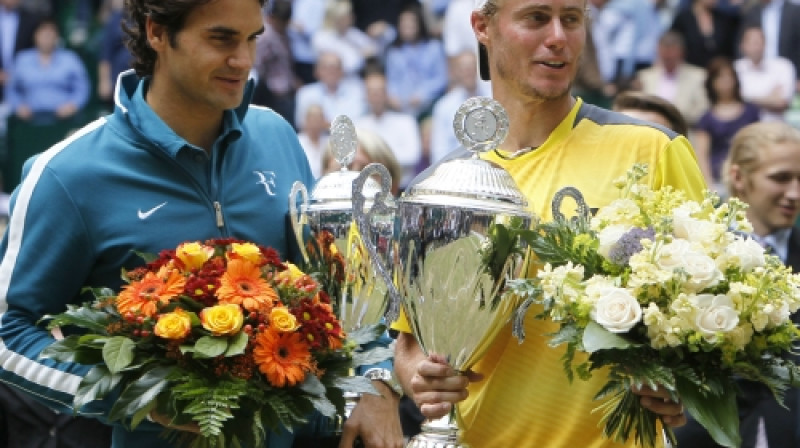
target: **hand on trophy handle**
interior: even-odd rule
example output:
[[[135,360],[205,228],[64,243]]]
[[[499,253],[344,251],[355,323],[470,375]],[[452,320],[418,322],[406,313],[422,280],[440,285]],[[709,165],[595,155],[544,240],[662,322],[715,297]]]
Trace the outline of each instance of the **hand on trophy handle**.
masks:
[[[459,372],[449,365],[445,357],[435,354],[426,357],[412,334],[402,332],[398,337],[396,349],[395,368],[396,374],[407,391],[420,409],[421,413],[428,419],[436,419],[446,416],[451,410],[453,404],[466,399],[468,395],[467,386],[472,382],[483,380],[483,375],[471,371]]]

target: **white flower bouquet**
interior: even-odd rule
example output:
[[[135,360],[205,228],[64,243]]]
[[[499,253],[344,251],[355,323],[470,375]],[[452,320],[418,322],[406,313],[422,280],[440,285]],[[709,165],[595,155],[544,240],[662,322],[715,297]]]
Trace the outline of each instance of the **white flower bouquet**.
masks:
[[[655,191],[638,182],[648,173],[645,165],[636,165],[617,184],[621,196],[593,216],[561,217],[522,233],[541,265],[535,277],[511,282],[509,292],[525,299],[516,316],[515,333],[523,339],[522,318],[530,305],[538,303],[539,317],[559,323],[559,331],[551,337],[551,345],[567,344],[564,366],[571,380],[575,374],[585,380],[597,369],[608,368],[608,383],[597,393],[605,435],[621,442],[629,439],[633,431],[639,446],[654,447],[657,439],[657,416],[642,407],[632,389],[643,386],[666,388],[721,445],[731,447],[740,445],[736,400],[737,378],[764,383],[782,403],[782,392],[794,383],[800,370],[787,356],[799,334],[789,315],[800,307],[800,278],[746,235],[752,230],[744,212],[746,205],[735,199],[722,204],[716,194],[708,192],[702,202],[688,200],[683,192],[668,188]],[[674,434],[665,426],[666,435],[674,443]],[[577,362],[575,354],[581,352],[589,354]]]

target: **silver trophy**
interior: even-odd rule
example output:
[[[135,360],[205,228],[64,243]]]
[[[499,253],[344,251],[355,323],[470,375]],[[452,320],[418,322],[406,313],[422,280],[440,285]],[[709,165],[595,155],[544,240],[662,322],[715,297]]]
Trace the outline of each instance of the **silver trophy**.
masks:
[[[517,273],[521,265],[523,249],[516,238],[512,244],[499,244],[510,228],[528,229],[533,219],[527,210],[527,202],[508,173],[497,165],[479,158],[479,153],[498,147],[508,133],[508,119],[501,105],[490,98],[473,98],[463,103],[454,119],[455,133],[463,146],[473,152],[473,158],[451,160],[440,164],[430,176],[412,186],[396,203],[395,229],[390,247],[382,249],[368,244],[368,248],[387,284],[393,301],[401,304],[414,335],[426,354],[436,353],[445,357],[453,368],[465,373],[481,358],[493,339],[512,317],[513,306],[502,294],[503,284]],[[365,168],[354,185],[354,212],[360,233],[366,237],[376,228],[375,216],[387,215],[390,205],[376,200],[369,204],[359,182],[376,175],[382,180],[383,192],[387,191],[389,172],[382,166],[373,164]],[[445,418],[424,423],[421,434],[410,441],[409,447],[441,448],[462,447],[453,413]],[[390,256],[391,263],[384,262]]]
[[[321,177],[309,195],[306,185],[295,181],[290,192],[289,203],[289,219],[302,256],[307,267],[329,270],[327,277],[331,284],[321,285],[330,294],[333,307],[344,331],[350,335],[358,330],[376,326],[381,322],[390,300],[385,282],[375,271],[353,220],[351,192],[353,182],[360,174],[347,168],[355,156],[358,144],[354,125],[347,116],[337,116],[331,124],[331,147],[334,157],[341,165],[341,169]],[[349,417],[358,400],[358,393],[345,392],[345,418]],[[375,179],[366,179],[364,183],[364,194],[372,198],[382,190]],[[391,232],[392,215],[376,219],[385,223],[382,227]],[[389,236],[377,231],[373,236],[386,240]],[[387,358],[391,352],[387,349],[383,358]],[[341,420],[337,425],[337,430],[341,431]]]

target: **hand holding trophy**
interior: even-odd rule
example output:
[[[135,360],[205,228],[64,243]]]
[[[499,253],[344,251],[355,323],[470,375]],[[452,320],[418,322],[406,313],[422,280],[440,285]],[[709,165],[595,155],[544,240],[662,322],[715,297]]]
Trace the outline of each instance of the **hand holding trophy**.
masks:
[[[472,98],[462,105],[454,119],[455,132],[464,147],[473,152],[473,158],[451,160],[443,163],[427,178],[412,186],[397,202],[391,244],[381,252],[370,243],[376,224],[375,216],[384,216],[391,207],[378,199],[365,212],[366,198],[361,188],[367,178],[377,175],[382,181],[385,195],[388,173],[381,165],[367,165],[353,185],[354,216],[378,271],[383,275],[393,300],[401,304],[405,319],[426,355],[436,355],[458,372],[467,372],[479,360],[494,338],[510,319],[515,305],[501,295],[506,281],[514,276],[522,259],[521,247],[509,228],[529,228],[532,218],[526,210],[527,202],[507,172],[495,165],[479,158],[480,152],[496,148],[504,139],[508,130],[508,118],[499,103],[487,98]],[[465,446],[459,441],[453,413],[445,418],[423,424],[423,432],[410,442],[409,447],[444,448]]]

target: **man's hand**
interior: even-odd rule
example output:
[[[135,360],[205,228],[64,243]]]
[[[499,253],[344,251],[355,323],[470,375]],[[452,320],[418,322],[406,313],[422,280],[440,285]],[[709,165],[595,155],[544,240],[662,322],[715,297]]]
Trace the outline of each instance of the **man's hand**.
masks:
[[[479,381],[484,377],[478,373],[470,372],[460,374],[446,363],[445,358],[439,355],[433,354],[418,363],[415,373],[410,382],[413,398],[425,418],[434,419],[440,418],[448,414],[453,404],[466,399],[468,395],[467,386],[472,382]]]
[[[680,402],[676,402],[671,399],[666,389],[662,388],[655,390],[648,387],[644,387],[640,390],[633,389],[633,393],[641,397],[640,401],[643,407],[661,416],[663,423],[671,427],[679,427],[685,425],[687,422],[683,407]]]
[[[344,423],[342,435],[340,441],[339,448],[353,448],[356,438],[360,438],[366,448],[401,448],[404,444],[402,430],[399,418],[398,406],[400,397],[383,382],[375,380],[371,382],[380,395],[366,393],[362,395],[350,416]]]

